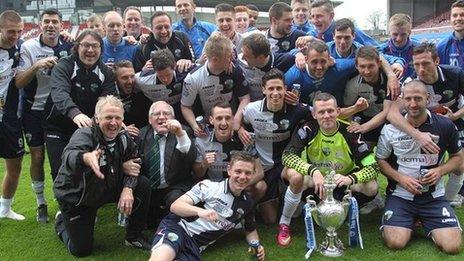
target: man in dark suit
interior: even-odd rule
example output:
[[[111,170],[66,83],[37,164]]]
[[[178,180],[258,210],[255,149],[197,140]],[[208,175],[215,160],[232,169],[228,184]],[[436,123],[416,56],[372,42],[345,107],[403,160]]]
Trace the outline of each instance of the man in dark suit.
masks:
[[[179,197],[189,190],[193,184],[192,166],[196,158],[196,150],[194,145],[180,123],[175,118],[173,107],[164,101],[159,101],[152,104],[149,111],[149,125],[141,129],[139,137],[139,145],[142,162],[141,174],[148,177],[152,189],[151,193],[149,221],[149,226],[157,225],[158,221],[164,216],[172,203]]]

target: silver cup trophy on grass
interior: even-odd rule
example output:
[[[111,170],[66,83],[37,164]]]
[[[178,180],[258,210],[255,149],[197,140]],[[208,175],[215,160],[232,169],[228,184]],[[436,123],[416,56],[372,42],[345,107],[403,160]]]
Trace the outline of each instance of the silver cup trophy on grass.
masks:
[[[326,231],[326,235],[324,239],[317,249],[323,255],[331,257],[337,257],[343,255],[344,251],[344,247],[342,241],[338,238],[336,230],[343,224],[349,212],[350,212],[350,245],[360,245],[362,249],[362,240],[360,236],[358,213],[356,200],[351,195],[351,193],[348,189],[346,194],[341,201],[336,200],[333,195],[333,192],[336,187],[335,178],[335,171],[331,171],[325,178],[324,184],[325,192],[325,198],[318,204],[313,200],[313,196],[311,195],[307,197],[307,203],[305,207],[306,214],[305,217],[305,221],[307,232],[307,245],[309,250],[306,255],[307,259],[316,247],[314,228],[312,221],[312,217],[316,223]],[[352,238],[351,234],[354,234]]]

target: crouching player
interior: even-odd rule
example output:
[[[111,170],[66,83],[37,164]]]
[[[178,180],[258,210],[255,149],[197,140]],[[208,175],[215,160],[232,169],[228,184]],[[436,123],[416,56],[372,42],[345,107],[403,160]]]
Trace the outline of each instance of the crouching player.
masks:
[[[339,200],[343,197],[346,187],[350,187],[360,206],[372,200],[377,193],[378,186],[376,180],[378,173],[378,168],[371,150],[367,144],[360,139],[359,135],[347,131],[348,124],[336,119],[340,114],[340,109],[337,104],[336,99],[333,95],[326,93],[317,93],[313,101],[313,119],[294,132],[290,142],[283,153],[282,161],[285,167],[281,177],[290,183],[284,197],[284,204],[281,218],[279,224],[279,233],[276,238],[279,245],[285,247],[289,245],[291,240],[290,227],[291,218],[297,208],[304,190],[312,188],[319,198],[324,199],[324,176],[330,170],[336,171],[335,180],[337,187],[334,191],[334,197]]]
[[[406,117],[407,123],[422,132],[428,132],[438,137],[437,144],[440,148],[438,153],[427,154],[419,142],[404,132],[390,124],[384,126],[377,146],[376,157],[381,171],[388,179],[387,195],[386,204],[381,227],[385,243],[390,249],[403,249],[411,238],[412,230],[417,219],[421,221],[428,236],[431,236],[436,245],[446,253],[454,254],[459,252],[462,240],[460,227],[456,216],[450,204],[444,197],[445,191],[442,176],[459,169],[462,161],[462,154],[458,131],[450,119],[430,112],[426,107],[430,100],[426,85],[418,80],[414,80],[403,86],[403,97],[404,107],[407,112]],[[443,163],[446,150],[450,156],[448,161]]]
[[[198,183],[189,191],[174,202],[171,206],[171,213],[161,221],[154,238],[150,261],[177,260],[200,260],[200,253],[209,245],[232,230],[243,219],[247,243],[258,242],[259,247],[257,253],[258,260],[264,260],[265,254],[263,246],[259,245],[259,239],[254,220],[254,213],[255,201],[243,190],[250,185],[255,174],[255,158],[244,152],[237,152],[232,155],[227,171],[229,178],[219,182],[205,180]],[[199,207],[200,202],[204,207]]]

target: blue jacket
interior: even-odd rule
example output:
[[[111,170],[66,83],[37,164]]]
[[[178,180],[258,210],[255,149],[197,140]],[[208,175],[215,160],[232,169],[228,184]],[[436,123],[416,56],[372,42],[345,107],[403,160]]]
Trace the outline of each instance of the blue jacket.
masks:
[[[406,45],[401,48],[395,46],[391,39],[384,43],[379,46],[378,49],[381,53],[394,56],[401,57],[405,62],[405,71],[403,75],[404,80],[405,79],[410,76],[414,73],[414,69],[412,61],[412,57],[413,49],[414,47],[419,45],[420,44],[416,39],[410,38],[406,44]]]
[[[177,30],[186,33],[189,37],[194,49],[195,57],[199,58],[201,55],[206,41],[214,31],[218,30],[217,29],[216,25],[211,23],[197,20],[194,17],[194,22],[193,27],[189,29],[182,20],[175,22],[172,27],[173,30]]]
[[[354,40],[364,45],[373,46],[377,47],[378,43],[372,38],[361,30],[357,28],[355,28],[355,38]],[[322,40],[325,42],[329,42],[333,41],[333,33],[335,28],[335,24],[333,21],[332,23],[326,31],[322,33]],[[310,32],[310,35],[317,37],[319,33],[316,28],[314,31]]]
[[[107,37],[103,38],[103,42],[104,46],[103,45],[102,62],[107,63],[109,58],[115,59],[111,63],[117,62],[123,60],[127,60],[132,61],[133,59],[138,46],[137,44],[130,44],[124,39],[123,39],[116,45],[111,44],[107,38]]]
[[[464,69],[464,39],[459,40],[455,37],[454,32],[447,37],[441,40],[437,45],[437,49],[440,60],[440,64],[446,64],[460,67]]]

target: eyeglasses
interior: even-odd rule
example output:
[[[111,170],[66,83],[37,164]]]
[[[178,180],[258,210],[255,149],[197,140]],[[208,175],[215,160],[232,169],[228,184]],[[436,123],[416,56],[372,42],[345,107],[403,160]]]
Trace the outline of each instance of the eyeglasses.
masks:
[[[169,25],[158,25],[154,27],[155,30],[160,31],[164,29],[167,31],[171,30],[171,26]]]
[[[78,44],[83,47],[85,49],[91,49],[89,48],[95,49],[99,49],[101,47],[99,43],[92,43],[86,42],[82,42]]]
[[[167,116],[167,117],[172,116],[172,112],[170,111],[158,111],[153,113],[152,113],[149,115],[156,117],[158,117],[162,115]]]

